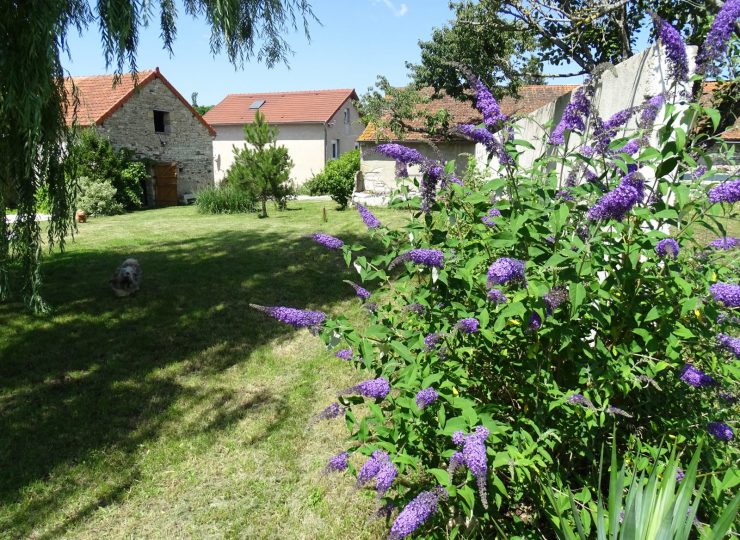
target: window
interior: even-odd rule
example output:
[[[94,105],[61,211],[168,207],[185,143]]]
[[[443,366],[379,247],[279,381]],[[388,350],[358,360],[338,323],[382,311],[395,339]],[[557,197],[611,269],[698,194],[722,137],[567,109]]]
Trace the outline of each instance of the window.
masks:
[[[331,154],[332,159],[335,159],[339,157],[340,147],[340,141],[337,139],[332,141],[332,156]]]
[[[153,111],[154,125],[155,133],[170,133],[170,117],[169,112],[155,110]]]
[[[349,123],[350,125],[350,110],[349,108],[345,108],[344,111],[344,124],[348,125]]]

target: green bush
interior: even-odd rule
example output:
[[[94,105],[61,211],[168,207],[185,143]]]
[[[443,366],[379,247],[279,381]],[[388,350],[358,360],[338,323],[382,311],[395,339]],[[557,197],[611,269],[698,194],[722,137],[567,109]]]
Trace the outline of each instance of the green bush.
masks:
[[[86,177],[88,181],[108,183],[115,189],[114,197],[121,207],[128,211],[137,209],[142,207],[144,194],[144,181],[149,177],[144,163],[134,159],[132,151],[127,149],[114,150],[109,140],[93,129],[83,129],[77,135],[74,142],[70,149],[67,165],[69,173],[74,178]]]
[[[120,214],[125,212],[125,208],[116,198],[116,189],[111,182],[99,179],[93,180],[87,177],[80,177],[78,181],[79,194],[77,198],[77,208],[86,212],[91,216],[112,215]]]
[[[346,208],[353,192],[356,173],[360,170],[360,150],[356,149],[349,152],[344,153],[337,159],[328,162],[325,167],[324,171],[316,175],[308,181],[305,185],[311,195],[330,195],[333,200],[339,204],[341,209]]]
[[[698,512],[700,521],[714,523],[740,482],[740,456],[731,425],[736,425],[740,340],[736,337],[740,303],[737,258],[732,239],[707,247],[694,236],[700,228],[725,237],[724,222],[739,218],[740,178],[717,185],[701,181],[717,173],[706,149],[723,142],[691,131],[693,121],[717,125],[719,113],[695,102],[678,111],[660,95],[604,121],[591,101],[596,82],[591,81],[565,115],[533,163],[520,157],[530,143],[516,139],[506,124],[492,133],[482,126],[459,127],[488,145],[491,172],[478,189],[454,177],[454,162],[443,165],[399,144],[380,145],[376,150],[405,164],[420,164],[424,175],[417,183],[421,196],[401,204],[418,210],[408,224],[398,229],[383,227],[363,206],[358,209],[384,253],[371,258],[360,245],[343,245],[344,261],[369,291],[369,322],[356,329],[346,317],[263,308],[280,320],[298,326],[320,326],[322,339],[357,369],[361,384],[339,391],[340,399],[317,417],[344,415],[349,434],[344,453],[330,461],[331,470],[349,469],[363,483],[374,477],[381,501],[402,509],[391,531],[391,538],[403,538],[412,525],[429,538],[480,537],[554,538],[540,479],[579,490],[576,498],[582,505],[597,499],[601,444],[617,429],[621,438],[619,452],[643,471],[648,464],[629,453],[629,443],[659,458],[666,437],[690,451],[703,443],[699,473],[711,490]],[[616,138],[614,131],[633,116],[641,125],[629,138]],[[492,110],[490,93],[480,87],[478,99]],[[666,120],[656,133],[655,120]],[[573,131],[584,129],[582,141]]]
[[[251,193],[227,185],[225,186],[205,188],[197,193],[196,205],[200,213],[209,214],[228,214],[256,212],[257,208],[257,202],[255,198]]]

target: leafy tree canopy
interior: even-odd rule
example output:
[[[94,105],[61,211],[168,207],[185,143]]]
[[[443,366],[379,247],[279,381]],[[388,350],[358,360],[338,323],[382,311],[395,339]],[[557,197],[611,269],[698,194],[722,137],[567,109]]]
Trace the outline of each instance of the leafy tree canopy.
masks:
[[[73,231],[71,202],[75,191],[74,182],[65,182],[64,165],[68,131],[65,120],[65,111],[68,102],[61,59],[63,53],[69,54],[67,37],[70,30],[82,31],[94,23],[99,27],[104,58],[120,75],[127,66],[134,72],[140,29],[158,16],[164,48],[170,52],[177,33],[177,10],[174,0],[99,0],[95,4],[90,0],[13,0],[0,3],[0,155],[4,156],[0,170],[0,300],[9,299],[12,280],[34,310],[45,309],[40,294],[40,226],[35,220],[37,190],[47,188],[52,213],[48,234],[48,245],[63,245],[64,237]],[[269,67],[286,60],[291,51],[284,37],[286,33],[301,26],[308,35],[308,24],[314,17],[308,0],[183,0],[185,14],[205,19],[212,30],[210,44],[213,54],[224,51],[236,67],[253,58],[263,62]],[[11,231],[5,220],[5,210],[12,202],[18,207],[18,218]]]

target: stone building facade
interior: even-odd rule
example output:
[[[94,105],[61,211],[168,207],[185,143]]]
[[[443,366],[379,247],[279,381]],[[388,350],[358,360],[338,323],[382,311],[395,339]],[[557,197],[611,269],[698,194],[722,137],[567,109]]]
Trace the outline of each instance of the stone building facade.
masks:
[[[98,132],[110,140],[114,148],[126,148],[132,150],[138,158],[147,159],[151,164],[151,178],[146,187],[146,201],[148,206],[164,206],[176,204],[189,194],[196,194],[200,189],[213,185],[213,140],[215,132],[157,69],[138,73],[138,85],[129,75],[124,75],[120,83],[113,86],[113,76],[74,77],[79,100],[77,119],[79,125],[95,127]],[[68,122],[72,121],[70,112]]]

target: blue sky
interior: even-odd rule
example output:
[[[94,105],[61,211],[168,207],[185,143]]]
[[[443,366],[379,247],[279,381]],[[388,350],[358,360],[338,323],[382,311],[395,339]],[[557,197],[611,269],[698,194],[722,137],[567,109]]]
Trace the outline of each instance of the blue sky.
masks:
[[[453,16],[445,0],[313,0],[313,10],[323,25],[312,24],[310,43],[301,31],[289,35],[288,39],[295,54],[289,59],[290,67],[281,65],[268,69],[254,60],[235,70],[224,54],[211,56],[209,45],[210,31],[204,22],[186,15],[181,7],[178,19],[178,37],[174,44],[172,57],[163,49],[158,26],[158,14],[154,19],[154,24],[141,32],[137,61],[139,70],[157,67],[188,100],[193,92],[198,92],[198,103],[202,105],[216,104],[228,93],[339,88],[355,88],[361,95],[375,82],[377,74],[384,74],[394,86],[407,83],[405,61],[419,61],[418,39],[429,39],[433,27],[441,27]],[[71,35],[69,41],[71,57],[62,59],[65,69],[73,76],[109,73],[102,54],[98,29],[93,25],[83,36]]]

